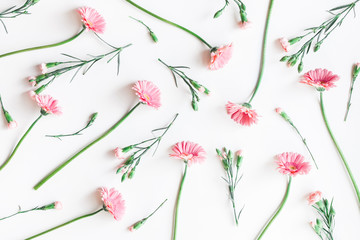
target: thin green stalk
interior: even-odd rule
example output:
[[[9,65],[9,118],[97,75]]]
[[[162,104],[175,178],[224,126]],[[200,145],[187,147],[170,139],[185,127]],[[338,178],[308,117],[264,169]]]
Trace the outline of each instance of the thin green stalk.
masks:
[[[62,224],[37,234],[25,239],[26,240],[28,240],[36,238],[45,234],[52,231],[67,225],[79,220],[85,218],[92,216],[104,210],[103,208],[100,209],[92,213],[81,216],[71,220]]]
[[[289,178],[287,187],[285,195],[280,205],[275,213],[268,222],[259,235],[257,239],[258,240],[260,240],[268,228],[277,216],[281,211],[285,204],[288,198],[290,190],[292,179],[291,175]]]
[[[188,163],[185,163],[185,169],[183,175],[178,192],[178,195],[176,204],[174,220],[173,233],[173,240],[176,240],[177,226],[178,212],[180,200],[183,186],[186,176],[188,165]]]
[[[0,171],[8,164],[13,157],[17,151],[21,144],[28,134],[39,120],[40,120],[43,115],[41,114],[32,124],[25,133],[19,141],[15,147],[11,154],[7,159],[0,167]]]
[[[354,178],[350,168],[341,149],[340,148],[331,130],[326,116],[325,111],[323,100],[323,92],[320,92],[320,103],[322,115],[326,126],[329,133],[332,139],[334,144],[336,147],[346,169],[351,180],[357,196],[358,203],[360,204],[360,192],[356,182]]]
[[[71,158],[64,162],[55,169],[34,186],[34,189],[37,190],[57,173],[70,163],[70,162],[76,158],[92,146],[104,138],[117,128],[141,103],[139,102],[124,116],[114,125],[108,130],[99,137],[82,149],[74,155]]]
[[[166,199],[157,207],[158,208],[154,210],[151,214],[146,217],[147,220],[149,218],[158,211],[165,203],[168,199]]]
[[[37,207],[35,207],[35,208],[27,210],[21,211],[19,211],[6,217],[0,218],[0,221],[3,220],[10,218],[19,214],[26,213],[32,211],[37,210]]]
[[[352,93],[353,91],[354,85],[356,78],[357,77],[353,77],[351,83],[349,94],[349,98],[348,100],[346,113],[344,119],[345,122],[347,119],[351,104],[352,97]]]
[[[257,84],[251,97],[249,101],[248,100],[249,105],[255,96],[258,90],[262,80],[265,64],[266,51],[266,47],[268,31],[269,24],[272,11],[273,4],[274,0],[270,0],[269,6],[268,9],[268,13],[265,26],[263,39],[262,48],[261,60]]]
[[[0,55],[0,59],[1,58],[12,55],[20,53],[25,52],[42,49],[54,47],[62,45],[67,43],[70,42],[78,37],[85,31],[86,27],[82,27],[84,28],[78,33],[72,37],[68,39],[57,43],[46,45],[34,47],[24,49],[11,52]]]
[[[138,5],[132,1],[130,0],[125,0],[129,3],[140,10],[162,21],[180,29],[192,35],[197,38],[202,42],[208,47],[211,49],[213,49],[213,47],[202,38],[198,35],[192,31],[186,28],[168,20],[161,17],[153,13]]]

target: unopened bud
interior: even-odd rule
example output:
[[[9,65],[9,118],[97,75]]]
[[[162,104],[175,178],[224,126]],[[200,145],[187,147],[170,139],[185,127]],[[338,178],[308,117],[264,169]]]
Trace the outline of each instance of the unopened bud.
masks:
[[[222,15],[223,9],[221,9],[215,13],[213,17],[213,18],[217,18]]]
[[[147,219],[145,218],[137,222],[130,227],[129,226],[129,231],[133,232],[134,230],[138,230],[140,227],[144,225]]]
[[[303,38],[301,37],[296,37],[289,40],[290,45],[292,45],[298,42]]]
[[[283,56],[280,60],[281,62],[285,62],[289,60],[290,56]]]
[[[298,73],[301,73],[303,69],[303,62],[300,62],[299,66],[298,64]]]
[[[150,31],[150,33],[149,33],[154,42],[157,43],[158,41],[158,39],[154,32]]]
[[[192,108],[196,111],[198,111],[198,105],[196,101],[194,100],[192,100]]]

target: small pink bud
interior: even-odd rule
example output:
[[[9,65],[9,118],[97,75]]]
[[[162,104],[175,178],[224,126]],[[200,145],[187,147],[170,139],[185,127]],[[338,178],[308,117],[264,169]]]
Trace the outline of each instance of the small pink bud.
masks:
[[[9,129],[13,129],[17,127],[18,125],[16,121],[12,121],[8,123],[8,127]]]
[[[27,78],[27,80],[30,84],[32,87],[36,86],[36,81],[33,80],[37,79],[33,76],[31,76]]]
[[[284,111],[282,109],[278,107],[278,108],[275,109],[276,113],[280,114]]]
[[[290,44],[287,38],[282,37],[282,38],[279,39],[279,41],[281,45],[285,52],[288,52],[289,50]]]
[[[252,25],[251,22],[248,21],[244,22],[240,21],[239,24],[240,28],[243,29],[247,29]]]
[[[43,63],[39,65],[39,68],[42,74],[43,74],[47,73],[47,69],[48,70],[45,63]]]
[[[313,229],[315,227],[315,223],[312,221],[311,220],[310,224]]]
[[[359,62],[354,65],[358,68],[360,68],[360,63]]]
[[[124,160],[126,157],[123,151],[122,152],[122,148],[117,147],[114,151],[116,157],[120,160]]]
[[[205,89],[202,85],[198,90],[199,92],[204,93],[205,91]]]
[[[127,229],[131,232],[135,231],[134,230],[134,227],[132,226],[131,226]]]
[[[307,199],[308,200],[308,204],[311,205],[312,205],[321,200],[322,197],[322,193],[319,191],[315,191],[317,192],[310,193]]]
[[[63,207],[61,202],[60,201],[56,201],[55,204],[55,209],[57,210],[61,210]]]
[[[238,152],[237,150],[235,154],[238,156],[241,156],[242,154],[242,150],[238,150]]]
[[[29,92],[28,90],[28,95],[29,95],[31,99],[35,100],[36,95],[37,95],[34,91],[30,90]]]

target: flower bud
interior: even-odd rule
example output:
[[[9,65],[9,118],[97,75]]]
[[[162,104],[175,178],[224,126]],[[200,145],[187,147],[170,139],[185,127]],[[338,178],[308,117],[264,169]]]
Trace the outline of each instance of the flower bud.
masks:
[[[248,22],[247,15],[245,11],[243,10],[240,11],[241,22],[244,22],[242,23],[247,22]]]
[[[136,169],[134,166],[134,169],[133,167],[128,175],[128,178],[131,179],[132,179],[135,173]]]
[[[45,90],[48,85],[46,84],[39,87],[39,88],[34,91],[36,95],[38,95],[43,91]]]
[[[358,74],[359,76],[360,70],[360,63],[356,63],[354,66],[353,71],[353,79],[357,78]]]
[[[154,42],[157,43],[158,41],[158,39],[154,32],[150,31],[149,33]]]
[[[314,48],[314,52],[316,52],[320,49],[322,42],[319,42],[315,44]]]
[[[280,60],[281,62],[285,62],[289,60],[290,56],[283,56]]]
[[[194,100],[192,100],[192,106],[193,110],[198,111],[198,105],[196,101]]]
[[[213,18],[217,18],[222,15],[222,13],[224,9],[222,9],[218,10],[214,15]]]
[[[124,182],[126,180],[127,174],[125,173],[122,175],[121,182]]]
[[[55,209],[60,210],[62,209],[62,205],[61,202],[57,201],[55,202],[54,202],[50,204],[43,206],[39,208],[36,209],[40,210],[48,210]]]
[[[138,230],[140,227],[144,225],[147,219],[145,218],[137,222],[131,226],[129,227],[129,231],[133,232],[134,230]]]
[[[222,162],[223,166],[226,172],[229,168],[229,167],[228,163],[226,159],[223,159]]]
[[[49,62],[51,63],[46,63],[46,67],[49,68],[51,68],[59,65],[61,63],[59,62]]]
[[[236,168],[239,169],[241,165],[243,158],[241,155],[237,155],[236,164]]]
[[[302,60],[298,66],[298,73],[301,73],[303,69],[303,63]]]
[[[298,42],[303,38],[301,37],[296,37],[289,40],[290,45],[292,45]]]
[[[90,120],[88,124],[90,127],[91,123],[92,125],[93,123],[96,119],[98,115],[97,111],[96,113],[92,114],[90,118]]]

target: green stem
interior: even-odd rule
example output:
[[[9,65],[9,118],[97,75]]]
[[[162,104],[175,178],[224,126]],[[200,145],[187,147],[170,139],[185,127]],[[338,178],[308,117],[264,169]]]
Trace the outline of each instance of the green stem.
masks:
[[[270,0],[266,22],[264,31],[262,47],[261,61],[260,66],[259,73],[258,77],[257,84],[251,97],[249,101],[248,100],[249,105],[255,96],[258,90],[262,80],[265,63],[266,51],[266,47],[268,31],[269,24],[272,11],[273,4],[274,0]]]
[[[102,208],[92,213],[81,216],[71,220],[62,224],[37,234],[25,239],[26,240],[28,240],[36,238],[47,233],[62,227],[72,223],[81,219],[89,217],[94,215],[102,211],[104,209]]]
[[[55,169],[50,173],[34,186],[35,191],[36,190],[38,189],[45,183],[66,166],[73,160],[76,158],[92,146],[104,138],[117,128],[141,103],[139,102],[124,116],[116,123],[109,129],[99,137],[82,149],[74,155],[71,158],[64,162]]]
[[[211,49],[213,49],[213,47],[202,38],[198,35],[192,31],[186,28],[168,20],[161,17],[153,13],[138,5],[130,0],[125,0],[129,3],[140,10],[162,21],[180,29],[192,35],[197,38],[202,42],[208,47]]]
[[[334,144],[336,147],[346,169],[351,180],[357,196],[358,203],[360,204],[360,192],[352,173],[350,168],[341,149],[340,148],[331,130],[326,116],[325,111],[323,100],[323,92],[320,92],[320,102],[322,115],[326,126],[329,133],[332,139]]]
[[[183,186],[186,176],[188,165],[188,163],[185,163],[185,169],[183,175],[178,192],[178,195],[176,204],[174,220],[173,233],[173,240],[176,240],[177,226],[178,212],[180,200]]]
[[[41,114],[32,124],[25,133],[19,141],[15,147],[11,154],[8,158],[0,167],[0,171],[8,164],[13,157],[17,151],[19,147],[28,134],[35,125],[40,119],[43,115]]]
[[[257,239],[258,240],[260,240],[268,228],[280,212],[284,206],[288,198],[290,190],[292,179],[291,175],[289,178],[287,187],[285,195],[280,205],[275,213],[271,218],[263,229],[261,233],[259,235]]]
[[[79,36],[85,31],[86,27],[82,27],[84,28],[78,33],[74,36],[68,39],[57,43],[46,45],[34,47],[24,49],[11,52],[10,52],[0,55],[0,59],[1,58],[12,55],[20,53],[25,52],[42,49],[54,47],[62,45],[67,43],[70,42],[75,39]]]
[[[349,94],[349,98],[348,100],[346,113],[344,119],[345,122],[347,119],[351,104],[352,94],[354,85],[356,78],[353,78],[351,82],[351,84]]]
[[[158,208],[154,210],[151,214],[146,217],[147,220],[149,218],[158,211],[165,203],[168,199],[166,199],[157,207]]]
[[[0,218],[0,222],[2,220],[4,220],[17,215],[20,214],[30,212],[36,210],[37,210],[37,206],[36,208],[30,209],[29,210],[19,211],[13,214],[6,217]]]

